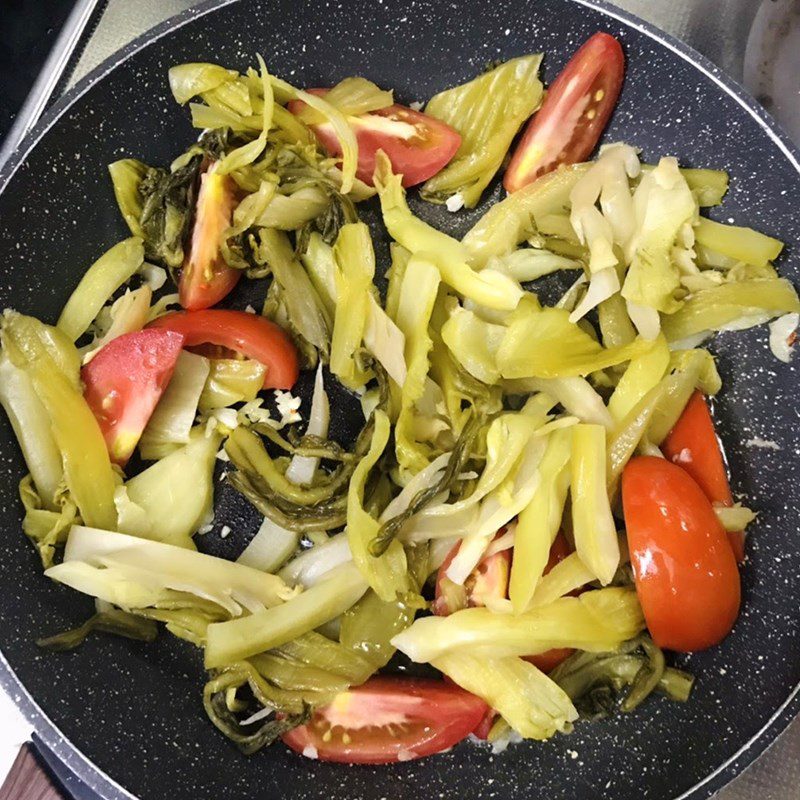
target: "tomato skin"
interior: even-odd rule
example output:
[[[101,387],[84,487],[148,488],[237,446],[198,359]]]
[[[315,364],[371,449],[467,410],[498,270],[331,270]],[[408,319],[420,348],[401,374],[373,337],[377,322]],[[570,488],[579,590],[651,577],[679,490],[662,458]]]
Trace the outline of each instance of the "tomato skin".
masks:
[[[657,457],[641,456],[631,460],[624,470],[622,480],[622,498],[628,542],[638,595],[652,639],[662,648],[687,652],[705,649],[720,642],[732,629],[740,608],[740,579],[737,564],[725,533],[701,487],[686,471],[666,460]]]
[[[184,347],[208,344],[218,345],[259,361],[267,368],[263,388],[290,389],[296,381],[299,373],[298,357],[296,349],[287,334],[276,324],[259,315],[239,311],[216,309],[208,309],[195,311],[173,312],[158,318],[149,324],[148,329],[172,330],[183,335],[185,339]]]
[[[689,473],[700,486],[710,501],[725,506],[734,505],[723,455],[707,401],[701,392],[695,391],[678,421],[661,446],[665,457]],[[744,533],[739,531],[729,531],[728,536],[738,563],[744,561]]]
[[[356,135],[359,147],[357,177],[372,187],[376,152],[381,148],[390,159],[394,172],[403,176],[403,186],[410,187],[423,182],[437,173],[453,158],[461,143],[461,137],[459,133],[443,122],[423,113],[397,104],[350,119]],[[325,123],[310,126],[325,150],[333,156],[341,156],[341,147],[332,127]],[[379,128],[381,124],[377,117],[414,126],[417,132],[407,140]],[[291,112],[296,114],[306,106],[302,101],[291,101],[288,106]],[[309,93],[324,96],[328,89],[310,89]]]
[[[498,715],[496,711],[489,707],[478,725],[472,733],[477,738],[483,741],[487,741],[495,720]]]
[[[354,764],[384,764],[416,759],[448,749],[474,731],[486,713],[488,707],[485,702],[454,684],[435,679],[376,676],[359,686],[337,696],[329,706],[317,710],[309,723],[285,733],[282,740],[295,752],[306,754],[309,747],[314,747],[318,760]]]
[[[541,107],[528,124],[507,168],[503,183],[509,193],[515,192],[561,164],[570,164],[585,161],[595,147],[613,111],[621,89],[625,67],[624,55],[620,44],[613,36],[600,32],[590,37],[573,56],[552,84]]]
[[[545,673],[549,673],[576,651],[572,648],[554,648],[538,654],[523,658]],[[566,558],[572,552],[564,534],[559,532],[554,540],[550,550],[548,561],[543,571],[544,575],[548,574],[555,566]],[[579,594],[578,590],[572,594]]]
[[[228,175],[218,175],[213,164],[200,177],[200,185],[195,208],[195,214],[189,247],[185,257],[179,283],[179,300],[184,309],[193,310],[208,308],[221,301],[237,285],[243,271],[228,266],[220,254],[219,244],[220,236],[232,223],[233,210],[238,203],[235,183]]]
[[[465,582],[463,588],[453,584],[446,575],[448,568],[460,549],[460,541],[450,551],[437,572],[434,600],[431,609],[435,615],[446,616],[465,607],[485,606],[487,599],[503,599],[507,597],[511,558],[511,549],[502,550],[482,559]]]
[[[99,423],[112,461],[123,467],[132,454],[144,429],[172,375],[176,362],[184,343],[184,337],[179,333],[156,330],[145,330],[119,336],[101,348],[89,363],[82,367],[81,377],[85,387],[84,396]]]

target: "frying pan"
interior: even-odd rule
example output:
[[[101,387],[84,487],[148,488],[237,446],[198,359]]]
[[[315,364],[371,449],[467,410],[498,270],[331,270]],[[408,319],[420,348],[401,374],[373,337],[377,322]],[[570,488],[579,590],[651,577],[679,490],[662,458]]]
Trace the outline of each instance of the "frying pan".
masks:
[[[757,756],[800,709],[800,567],[796,411],[797,368],[774,361],[762,329],[718,336],[714,346],[725,385],[716,407],[734,485],[760,513],[753,529],[743,579],[743,613],[731,637],[713,650],[676,660],[699,677],[690,703],[681,705],[653,698],[635,713],[595,724],[579,724],[571,735],[518,746],[499,756],[467,742],[436,758],[381,768],[348,768],[301,759],[278,745],[246,760],[212,729],[201,709],[202,660],[192,647],[165,635],[152,645],[96,637],[72,654],[40,653],[36,637],[75,625],[92,611],[89,600],[43,578],[33,550],[23,539],[16,486],[25,469],[5,419],[0,422],[0,507],[3,511],[0,649],[3,681],[46,742],[76,774],[106,798],[138,797],[144,800],[271,797],[382,798],[598,798],[665,800],[708,797]],[[729,169],[733,186],[717,218],[750,224],[789,243],[779,269],[797,282],[800,192],[798,154],[757,105],[699,55],[635,19],[594,0],[455,2],[350,0],[302,3],[291,0],[217,0],[160,25],[92,73],[48,113],[0,175],[0,304],[53,321],[87,265],[125,234],[104,166],[124,154],[165,165],[195,137],[186,115],[170,98],[165,75],[170,64],[207,59],[244,69],[260,51],[274,72],[302,86],[327,85],[355,73],[394,88],[401,103],[421,100],[476,73],[490,60],[544,50],[546,78],[549,82],[580,43],[598,29],[620,37],[628,57],[628,78],[605,141],[624,139],[642,148],[644,159],[674,153],[687,165]],[[222,488],[217,524],[230,523],[237,536],[206,535],[200,545],[208,550],[234,557],[257,527],[255,513]],[[412,200],[415,211],[445,230],[461,236],[483,209],[454,215]],[[495,184],[483,208],[500,195]],[[386,266],[385,240],[377,251]]]

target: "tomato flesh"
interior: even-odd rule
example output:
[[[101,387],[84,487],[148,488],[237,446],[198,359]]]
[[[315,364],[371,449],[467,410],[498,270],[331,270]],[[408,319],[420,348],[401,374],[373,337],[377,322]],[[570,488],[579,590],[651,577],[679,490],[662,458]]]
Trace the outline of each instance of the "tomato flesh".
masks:
[[[462,586],[454,583],[447,576],[447,570],[460,549],[460,541],[451,550],[438,570],[432,611],[435,615],[446,616],[465,607],[484,606],[493,599],[503,599],[507,597],[511,558],[511,550],[507,549],[495,553],[482,559]]]
[[[461,143],[461,135],[445,123],[430,116],[402,105],[395,104],[357,117],[350,117],[349,121],[356,135],[358,146],[357,178],[372,186],[376,152],[382,149],[390,160],[394,172],[403,176],[403,186],[410,187],[423,182],[437,173],[453,158]],[[342,153],[340,144],[331,125],[327,123],[319,123],[311,126],[317,138],[325,150],[332,156],[341,157]],[[296,115],[306,106],[302,101],[292,101],[288,107]],[[328,89],[310,89],[310,93],[322,96],[327,93]]]
[[[552,84],[541,107],[529,123],[505,173],[504,186],[508,192],[514,192],[562,164],[570,164],[585,161],[595,147],[614,109],[621,89],[625,67],[624,55],[620,44],[614,37],[604,33],[596,33],[578,50]]]
[[[488,707],[484,701],[456,686],[440,680],[377,675],[361,686],[340,694],[327,706],[316,711],[310,722],[283,735],[283,742],[296,752],[325,761],[355,764],[383,764],[416,759],[448,749],[474,731],[486,713]]]
[[[150,323],[149,329],[171,330],[181,334],[185,339],[184,346],[217,345],[261,362],[266,368],[264,388],[290,389],[296,381],[299,373],[298,357],[296,349],[289,337],[279,326],[262,316],[245,312],[216,309],[207,309],[197,311],[175,312],[160,317]]]
[[[524,658],[543,672],[549,673],[575,652],[573,648],[554,648],[535,655]],[[554,540],[550,550],[548,561],[543,572],[544,575],[548,574],[555,566],[572,553],[565,536],[560,531]],[[579,594],[578,590],[574,594]]]
[[[677,423],[663,443],[661,448],[667,458],[688,472],[700,486],[711,502],[725,506],[734,505],[722,451],[707,401],[701,392],[697,391],[692,396]],[[729,531],[728,536],[738,563],[744,560],[744,533],[739,531]]]
[[[132,454],[147,423],[172,375],[176,362],[184,343],[184,335],[166,330],[145,330],[119,336],[101,348],[89,363],[82,368],[81,377],[85,387],[84,396],[99,423],[112,461],[123,467]]]
[[[727,538],[710,502],[699,485],[686,471],[666,460],[657,457],[641,456],[631,460],[622,474],[622,497],[626,530],[637,592],[652,639],[662,648],[688,652],[705,649],[720,642],[730,631],[738,615],[740,604],[740,579],[737,564]]]
[[[231,226],[233,211],[237,204],[236,185],[229,176],[218,174],[215,164],[201,175],[190,245],[183,264],[179,285],[179,299],[182,306],[189,310],[204,309],[216,304],[229,294],[239,281],[242,271],[228,266],[220,254],[220,239],[224,231]]]

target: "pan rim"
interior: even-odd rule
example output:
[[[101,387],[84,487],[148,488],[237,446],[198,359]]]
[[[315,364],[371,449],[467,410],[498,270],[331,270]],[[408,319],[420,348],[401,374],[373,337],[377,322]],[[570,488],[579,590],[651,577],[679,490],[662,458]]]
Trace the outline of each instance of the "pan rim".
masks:
[[[138,52],[194,20],[241,0],[208,0],[173,16],[140,35],[91,70],[49,108],[0,168],[0,193],[4,192],[12,178],[48,132],[69,109],[97,83]],[[676,55],[709,79],[751,116],[800,176],[800,149],[772,117],[740,84],[717,67],[707,58],[688,45],[644,20],[603,0],[567,0],[572,3],[592,9],[643,34]],[[138,800],[135,796],[101,769],[68,738],[61,731],[38,704],[19,678],[0,648],[0,685],[14,701],[39,738],[81,780],[105,800]],[[800,682],[758,731],[721,765],[673,800],[706,800],[740,774],[770,746],[800,712]]]

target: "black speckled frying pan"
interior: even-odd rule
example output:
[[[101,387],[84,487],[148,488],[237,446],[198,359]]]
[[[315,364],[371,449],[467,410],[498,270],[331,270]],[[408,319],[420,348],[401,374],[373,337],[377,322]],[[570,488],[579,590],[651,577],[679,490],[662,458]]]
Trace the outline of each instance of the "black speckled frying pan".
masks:
[[[499,757],[468,743],[436,758],[384,768],[349,768],[307,761],[277,745],[247,760],[211,728],[201,708],[201,660],[191,647],[164,635],[154,646],[96,637],[72,655],[42,654],[34,638],[76,624],[89,613],[89,601],[46,580],[21,532],[16,486],[24,467],[5,419],[0,422],[0,507],[3,511],[0,649],[2,678],[46,743],[106,799],[133,795],[148,800],[198,800],[281,797],[338,800],[397,798],[644,800],[708,797],[759,754],[800,708],[800,540],[797,366],[782,366],[768,351],[765,329],[718,337],[715,346],[725,387],[716,405],[735,486],[761,514],[753,527],[744,573],[744,610],[734,632],[719,648],[680,661],[699,677],[691,702],[679,706],[653,697],[636,713],[597,724],[581,724],[572,735],[516,747]],[[733,186],[719,214],[789,242],[779,268],[797,281],[800,271],[800,168],[798,154],[757,105],[698,54],[610,7],[588,0],[494,0],[490,3],[417,0],[346,0],[325,2],[218,0],[160,26],[95,71],[55,106],[0,175],[0,307],[12,306],[52,321],[87,265],[125,234],[104,165],[125,154],[165,164],[194,137],[187,116],[170,98],[165,73],[176,62],[207,59],[244,69],[260,51],[273,71],[301,85],[327,85],[353,73],[394,88],[401,102],[420,100],[475,73],[490,60],[543,50],[548,81],[582,41],[598,29],[620,37],[629,62],[625,88],[605,141],[624,139],[642,148],[645,159],[674,153],[687,165],[729,169]],[[238,534],[223,540],[209,533],[203,546],[234,556],[256,529],[257,519],[237,499],[221,491],[218,525],[228,522]],[[480,211],[455,215],[417,203],[415,210],[436,224],[461,235]]]

